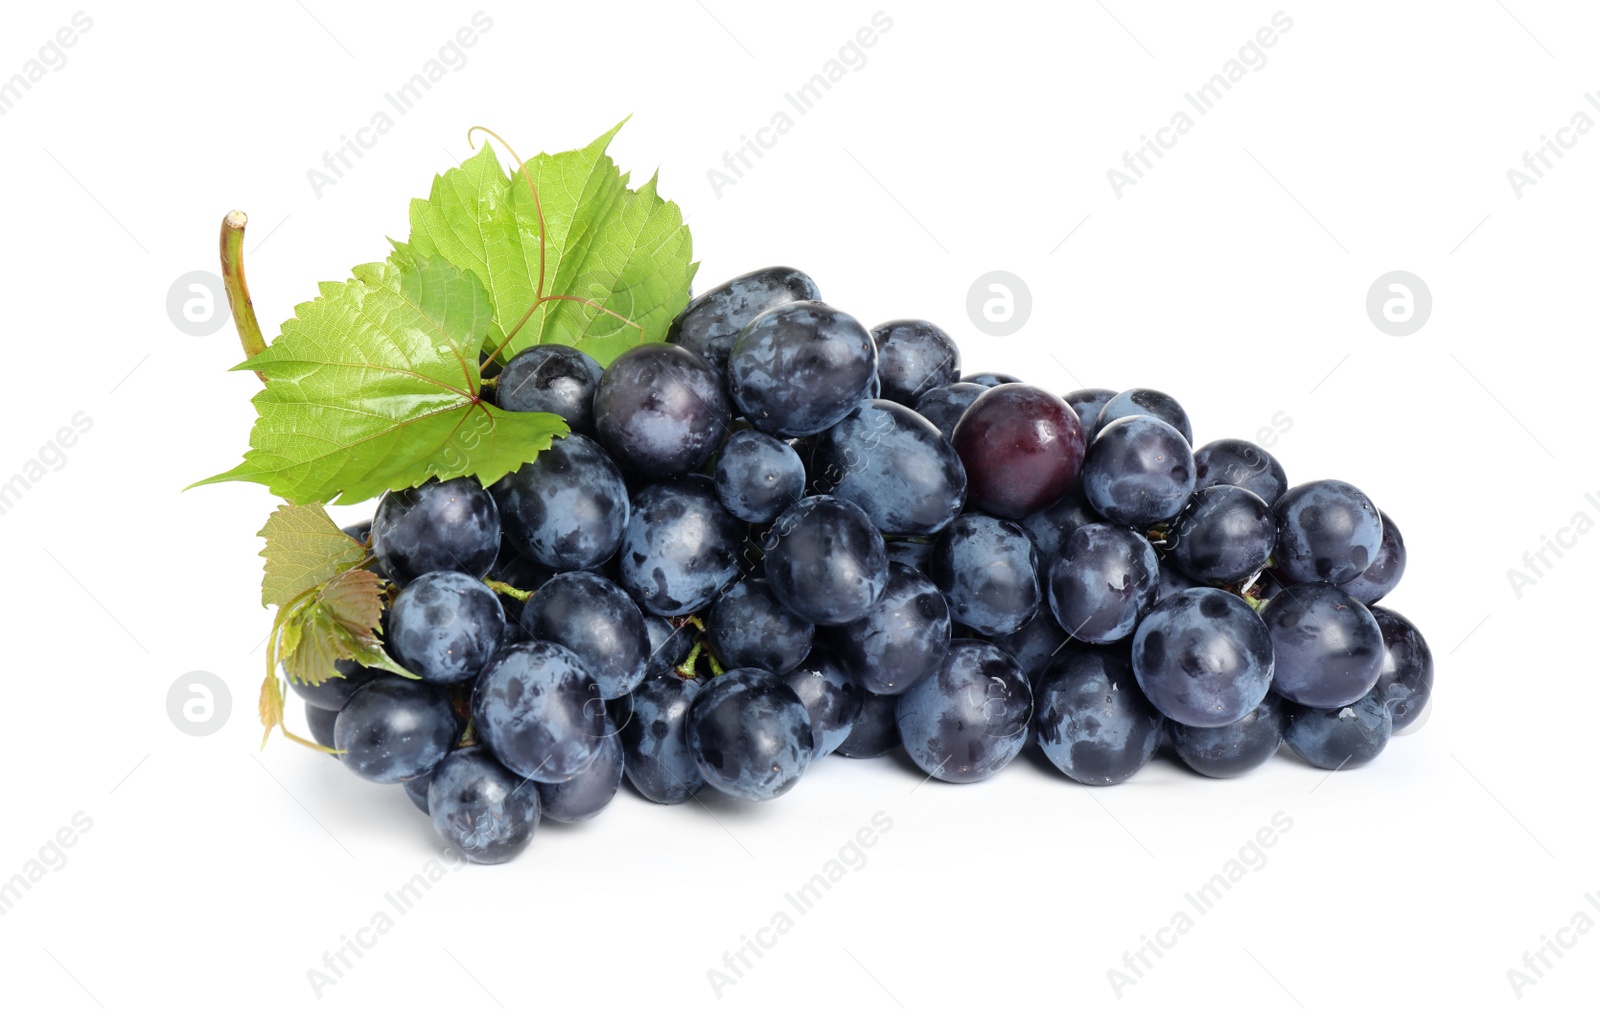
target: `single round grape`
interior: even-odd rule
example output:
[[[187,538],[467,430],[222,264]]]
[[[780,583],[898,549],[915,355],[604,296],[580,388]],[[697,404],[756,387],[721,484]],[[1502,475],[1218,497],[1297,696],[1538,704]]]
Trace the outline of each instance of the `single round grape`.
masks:
[[[339,711],[358,688],[374,678],[383,675],[381,671],[362,666],[351,660],[339,659],[334,662],[334,671],[319,684],[313,685],[287,678],[291,689],[310,705],[333,711]]]
[[[1276,534],[1270,506],[1253,492],[1236,486],[1218,485],[1196,490],[1183,511],[1174,521],[1167,537],[1166,554],[1169,561],[1196,581],[1220,585],[1233,585],[1246,581],[1264,567],[1273,550]]]
[[[1087,450],[1082,469],[1082,486],[1087,500],[1096,511],[1116,523],[1144,528],[1177,516],[1195,489],[1195,462],[1186,439],[1176,428],[1154,417],[1140,415],[1122,418],[1104,425]]]
[[[1014,659],[992,643],[970,639],[953,640],[939,669],[898,697],[897,724],[908,755],[926,774],[947,782],[964,783],[984,780],[999,772],[1023,749],[1034,705],[1027,679]]]
[[[647,479],[669,478],[697,470],[710,459],[729,431],[730,407],[717,372],[697,355],[671,344],[647,343],[633,347],[615,359],[605,371],[596,389],[593,404],[597,440],[625,470]]]
[[[931,422],[947,440],[952,437],[955,427],[968,408],[988,387],[974,383],[957,382],[930,390],[919,397],[914,406],[915,410]]]
[[[812,648],[815,627],[777,600],[763,579],[744,579],[734,584],[713,603],[705,619],[707,641],[724,668],[755,667],[782,674],[802,663]]]
[[[826,494],[805,498],[784,512],[773,526],[766,542],[765,572],[773,595],[796,614],[813,624],[830,626],[847,623],[864,616],[883,595],[889,572],[883,539],[864,511],[852,503]]]
[[[1033,541],[1039,558],[1044,562],[1056,555],[1068,537],[1079,528],[1087,525],[1103,523],[1104,519],[1090,507],[1080,488],[1076,487],[1055,502],[1019,521]]]
[[[870,334],[852,317],[818,301],[791,302],[765,311],[750,322],[735,341],[728,362],[729,392],[745,417],[754,427],[767,433],[789,437],[813,435],[843,420],[868,390],[876,370],[876,349]]]
[[[1124,782],[1149,762],[1164,736],[1164,718],[1142,693],[1134,676],[1127,646],[1076,648],[1057,657],[1042,675],[1035,696],[1034,724],[1041,749],[1052,763],[1072,780],[1088,785],[1106,786]]]
[[[747,522],[768,523],[804,495],[806,476],[805,465],[790,444],[757,431],[748,429],[736,432],[724,443],[715,466],[713,477],[719,500],[730,513]]]
[[[967,472],[968,496],[973,506],[1001,518],[1020,519],[1057,501],[1076,484],[1084,458],[1084,440],[1078,414],[1059,397],[1035,386],[1012,383],[994,387],[973,401],[955,428],[951,440]]]
[[[1092,440],[1098,430],[1100,414],[1104,406],[1118,394],[1115,390],[1099,388],[1091,388],[1078,390],[1064,394],[1063,399],[1077,412],[1086,443]]]
[[[629,517],[628,494],[620,470],[596,442],[575,433],[556,441],[533,461],[505,476],[491,488],[503,519],[507,539],[521,552],[544,567],[558,571],[589,569],[602,565],[616,553]]]
[[[884,400],[864,400],[846,418],[815,437],[811,465],[812,486],[816,493],[830,494],[858,505],[885,535],[931,535],[943,528],[960,512],[966,500],[967,476],[956,450],[926,418],[907,407]]]
[[[494,563],[500,544],[501,520],[495,500],[472,476],[443,481],[432,480],[410,489],[387,492],[379,502],[372,526],[372,544],[375,556],[390,579],[400,586],[430,571],[458,571],[481,579]]]
[[[1018,630],[1006,635],[995,636],[990,640],[1016,659],[1032,686],[1036,686],[1039,678],[1052,660],[1068,646],[1070,639],[1048,608],[1041,606],[1036,616]]]
[[[879,757],[901,744],[896,720],[899,697],[878,695],[862,690],[861,709],[854,721],[850,733],[835,751],[838,755],[859,759]]]
[[[958,380],[963,383],[970,383],[979,385],[985,388],[991,388],[1007,384],[1017,384],[1021,382],[1019,378],[1006,373],[988,371],[961,375]]]
[[[849,736],[862,707],[863,691],[845,671],[837,656],[825,647],[818,647],[809,652],[800,663],[780,676],[806,707],[810,721],[813,739],[813,761],[834,752]]]
[[[343,752],[340,759],[346,767],[362,778],[381,783],[396,783],[429,772],[446,756],[459,731],[450,703],[436,687],[391,675],[376,678],[357,689],[339,712],[335,724],[335,748]]]
[[[623,746],[625,775],[640,794],[651,801],[664,804],[677,804],[688,800],[706,783],[688,747],[687,722],[690,706],[703,685],[697,680],[686,680],[674,675],[648,678],[630,695],[630,708],[625,718],[619,719],[619,735]]]
[[[1195,772],[1214,778],[1236,777],[1264,764],[1279,751],[1286,719],[1284,704],[1276,693],[1269,691],[1260,704],[1242,719],[1224,726],[1204,728],[1188,726],[1173,722],[1168,722],[1169,736],[1180,759]]]
[[[497,379],[496,402],[501,409],[514,412],[548,412],[562,417],[572,431],[588,435],[594,431],[593,399],[603,373],[601,367],[592,357],[573,347],[561,344],[540,344],[521,351],[508,362]]]
[[[497,594],[476,578],[452,570],[425,573],[404,587],[392,603],[387,641],[397,662],[429,683],[442,684],[461,682],[474,677],[500,646],[507,620]]]
[[[304,702],[304,711],[311,739],[320,745],[331,749],[335,749],[335,728],[338,712],[314,705],[309,702]]]
[[[1336,480],[1323,480],[1297,485],[1281,496],[1272,509],[1277,530],[1274,558],[1288,579],[1299,582],[1327,581],[1337,584],[1353,579],[1367,568],[1378,555],[1382,540],[1382,522],[1379,512],[1366,495],[1350,484]]]
[[[818,301],[821,296],[815,282],[802,271],[776,265],[740,275],[693,298],[668,327],[667,342],[687,348],[702,357],[720,373],[726,371],[729,354],[740,331],[759,314],[778,305],[794,301]]]
[[[1288,708],[1284,740],[1293,752],[1312,766],[1327,770],[1351,769],[1368,763],[1382,752],[1392,735],[1392,721],[1390,710],[1376,693],[1370,693],[1348,705],[1330,708],[1315,708],[1290,704]]]
[[[913,406],[921,395],[931,390],[957,381],[960,367],[960,353],[955,341],[944,331],[926,320],[902,319],[881,324],[871,331],[878,355],[877,375],[881,381],[880,397],[907,406]]]
[[[1107,644],[1127,638],[1145,612],[1154,604],[1158,578],[1158,562],[1154,549],[1144,537],[1125,527],[1094,523],[1077,529],[1050,562],[1048,576],[1050,610],[1063,629],[1076,639],[1093,644]]]
[[[1219,589],[1199,588],[1181,591],[1157,603],[1140,623],[1133,638],[1132,653],[1135,676],[1146,695],[1165,716],[1182,724],[1200,727],[1223,726],[1241,719],[1259,705],[1272,683],[1274,663],[1272,640],[1264,623],[1244,600]]]
[[[927,576],[906,565],[891,563],[884,593],[879,601],[861,618],[833,629],[828,637],[844,668],[863,689],[886,697],[900,694],[936,670],[943,660],[951,634],[950,610],[944,596]]]
[[[691,629],[677,626],[665,618],[649,612],[643,616],[650,648],[650,656],[647,666],[647,677],[671,674],[677,666],[685,660],[693,644]]]
[[[569,572],[555,576],[524,605],[521,623],[529,638],[554,642],[573,652],[596,683],[601,697],[609,700],[628,693],[643,680],[650,655],[648,635],[641,612],[629,595],[614,583],[590,572]]]
[[[608,804],[617,792],[623,775],[624,761],[623,747],[616,729],[608,721],[597,758],[587,768],[568,781],[557,783],[536,783],[543,816],[560,822],[575,823],[593,818]]]
[[[695,473],[676,481],[648,485],[635,496],[633,512],[623,535],[619,575],[620,582],[644,610],[663,616],[683,616],[708,606],[722,588],[739,575],[739,558],[747,527],[720,505],[711,478]]]
[[[1417,628],[1407,619],[1394,611],[1380,607],[1373,607],[1370,612],[1378,624],[1383,637],[1383,657],[1378,681],[1374,692],[1390,710],[1394,732],[1398,732],[1410,726],[1423,712],[1431,695],[1434,677],[1434,665],[1431,650]]]
[[[468,860],[480,864],[500,864],[517,856],[530,844],[540,817],[539,792],[501,765],[481,747],[473,747],[452,752],[437,768],[428,789],[428,809],[438,835],[448,843],[459,849]]]
[[[688,746],[704,779],[719,790],[753,802],[777,798],[792,789],[811,762],[814,749],[814,738],[808,710],[796,694],[778,675],[757,669],[730,670],[713,679],[693,700],[688,717]]]
[[[1339,707],[1356,702],[1376,685],[1383,660],[1383,640],[1378,624],[1366,608],[1338,587],[1321,582],[1289,585],[1259,612],[1271,635],[1276,662],[1273,688],[1287,699],[1311,707]]]
[[[948,599],[952,618],[984,635],[1003,635],[1016,631],[1035,616],[1043,597],[1033,543],[1018,524],[972,511],[957,518],[936,540],[931,562],[931,579]]]
[[[517,774],[539,782],[552,783],[568,780],[584,770],[597,758],[605,733],[605,707],[596,685],[577,656],[565,647],[544,640],[515,644],[499,652],[480,674],[472,696],[473,721],[480,739],[501,763]]]
[[[1407,552],[1403,538],[1391,518],[1380,509],[1379,514],[1382,525],[1381,541],[1377,554],[1369,566],[1353,578],[1341,583],[1341,587],[1360,602],[1369,606],[1385,597],[1399,584],[1406,568]]]
[[[1187,443],[1192,445],[1193,439],[1192,430],[1188,416],[1179,403],[1170,396],[1157,390],[1137,388],[1121,392],[1108,401],[1098,417],[1098,425],[1101,429],[1116,420],[1132,416],[1150,416],[1165,422],[1180,432]]]
[[[1257,494],[1271,507],[1288,488],[1287,478],[1281,464],[1266,450],[1251,442],[1238,439],[1221,439],[1207,444],[1194,451],[1197,489],[1218,485],[1238,486]]]

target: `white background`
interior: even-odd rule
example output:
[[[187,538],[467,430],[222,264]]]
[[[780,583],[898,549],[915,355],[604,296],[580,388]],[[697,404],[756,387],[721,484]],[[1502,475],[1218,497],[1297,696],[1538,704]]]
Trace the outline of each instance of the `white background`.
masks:
[[[718,1002],[707,975],[880,810],[894,823],[854,871],[720,997],[728,1006],[1189,1005],[1508,1004],[1519,1000],[1505,972],[1573,919],[1600,881],[1593,845],[1594,580],[1600,537],[1586,536],[1518,599],[1506,571],[1600,500],[1593,435],[1593,232],[1600,135],[1581,136],[1538,184],[1515,193],[1505,173],[1588,104],[1599,24],[1592,9],[1531,0],[1285,7],[1294,27],[1140,182],[1116,195],[1105,174],[1273,18],[1275,4],[1003,3],[884,6],[893,28],[738,184],[715,194],[706,174],[880,10],[874,3],[739,5],[730,1],[484,6],[493,28],[345,177],[316,195],[306,173],[469,22],[480,5],[265,1],[87,8],[94,25],[3,117],[5,362],[0,482],[22,469],[79,410],[94,427],[0,519],[8,755],[0,879],[18,871],[80,811],[93,825],[0,920],[0,996],[10,1005],[303,1005],[319,1001],[306,976],[440,849],[399,788],[371,785],[280,739],[259,753],[254,705],[269,614],[257,605],[259,527],[274,502],[254,484],[179,490],[234,463],[245,446],[256,379],[224,371],[241,357],[229,325],[195,338],[169,321],[166,293],[182,273],[214,269],[217,222],[233,206],[250,212],[248,275],[268,335],[294,306],[407,232],[407,201],[467,152],[467,127],[490,124],[526,154],[577,147],[632,112],[611,153],[641,182],[655,170],[694,230],[702,286],[771,262],[808,269],[829,299],[867,322],[924,315],[958,335],[969,370],[1006,369],[1051,388],[1155,386],[1187,405],[1199,440],[1254,433],[1280,412],[1293,423],[1273,448],[1295,481],[1338,475],[1366,489],[1406,533],[1411,569],[1390,603],[1422,626],[1437,654],[1437,702],[1428,723],[1366,768],[1329,777],[1285,757],[1243,780],[1210,783],[1160,761],[1123,787],[1092,792],[1025,758],[982,786],[925,785],[905,760],[826,760],[781,802],[653,807],[627,791],[594,823],[545,826],[518,862],[449,873],[320,999],[325,1005],[700,1005]],[[1280,811],[1294,823],[1253,871],[1119,999],[1106,975]],[[1032,289],[1033,315],[1015,336],[984,337],[967,318],[966,289],[989,270],[1011,270]],[[211,670],[230,685],[233,714],[221,732],[195,739],[168,720],[167,689],[189,670]],[[1433,316],[1406,338],[1379,333],[1364,308],[1373,279],[1398,268],[1430,286]],[[1600,937],[1568,933],[1574,947],[1521,996],[1528,1004],[1573,1005],[1600,982]],[[10,4],[0,34],[0,79],[22,69],[77,7]]]

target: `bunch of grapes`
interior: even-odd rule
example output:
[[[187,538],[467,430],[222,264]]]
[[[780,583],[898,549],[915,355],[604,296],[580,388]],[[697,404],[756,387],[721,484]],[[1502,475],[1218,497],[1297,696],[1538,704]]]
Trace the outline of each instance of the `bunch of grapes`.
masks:
[[[527,847],[541,816],[574,822],[598,815],[626,779],[655,803],[682,803],[707,786],[750,801],[785,795],[822,756],[874,757],[900,745],[928,776],[965,783],[993,777],[1033,739],[1068,778],[1097,786],[1126,781],[1166,743],[1194,771],[1217,778],[1242,774],[1287,748],[1320,769],[1368,763],[1425,707],[1434,677],[1428,645],[1405,617],[1376,605],[1401,579],[1407,556],[1398,528],[1356,486],[1330,479],[1290,486],[1281,464],[1253,443],[1221,439],[1194,450],[1187,413],[1156,390],[1050,392],[998,373],[962,375],[955,342],[928,321],[896,320],[871,330],[827,303],[805,273],[772,267],[739,277],[690,301],[663,342],[637,345],[605,368],[571,346],[539,345],[513,357],[493,383],[500,408],[559,413],[573,433],[489,488],[465,477],[388,494],[354,536],[369,542],[381,573],[397,588],[383,618],[388,650],[417,680],[346,664],[319,686],[297,684],[313,734],[361,778],[402,785],[444,839],[478,862],[503,862]]]

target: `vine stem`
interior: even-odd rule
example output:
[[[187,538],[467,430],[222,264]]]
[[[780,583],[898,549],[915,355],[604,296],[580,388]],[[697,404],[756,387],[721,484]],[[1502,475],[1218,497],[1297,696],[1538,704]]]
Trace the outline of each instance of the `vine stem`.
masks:
[[[247,359],[252,358],[266,349],[266,343],[252,304],[244,271],[243,256],[243,239],[248,217],[242,210],[233,210],[223,217],[219,242],[222,277],[235,327]]]

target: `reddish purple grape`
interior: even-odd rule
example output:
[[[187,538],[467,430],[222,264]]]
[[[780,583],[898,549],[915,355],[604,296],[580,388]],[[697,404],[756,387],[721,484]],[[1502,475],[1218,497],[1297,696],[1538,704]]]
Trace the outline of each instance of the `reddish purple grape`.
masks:
[[[1085,450],[1082,426],[1076,411],[1058,396],[1034,386],[1007,384],[994,387],[977,398],[955,427],[952,440],[968,475],[968,504],[993,515],[1011,519],[1022,518],[1060,499],[1077,481]]]

